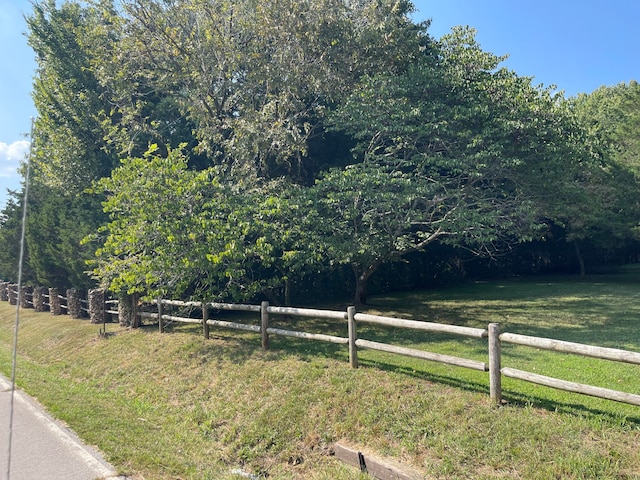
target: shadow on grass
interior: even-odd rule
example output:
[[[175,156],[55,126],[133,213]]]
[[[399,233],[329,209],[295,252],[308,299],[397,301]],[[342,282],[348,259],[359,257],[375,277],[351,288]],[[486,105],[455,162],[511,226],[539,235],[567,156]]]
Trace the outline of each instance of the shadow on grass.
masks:
[[[573,402],[562,402],[534,395],[524,394],[510,390],[503,390],[503,403],[513,406],[524,408],[530,406],[543,409],[547,411],[579,416],[585,416],[598,417],[606,420],[610,423],[633,428],[640,428],[640,413],[630,416],[625,414],[621,414],[608,410],[590,407],[583,403]]]
[[[215,366],[228,361],[241,364],[258,356],[263,360],[276,362],[292,356],[302,361],[311,362],[323,358],[348,363],[348,346],[275,335],[270,335],[270,350],[263,351],[259,334],[220,329],[212,329],[209,340],[201,343],[191,350],[190,356],[202,364]],[[396,363],[375,357],[379,352],[367,351],[367,355],[360,355],[359,366],[411,377],[419,381],[450,387],[490,397],[488,373],[484,381],[477,381],[470,378],[473,374],[484,375],[480,372],[472,372],[471,376],[461,368],[458,375],[447,375],[428,370],[431,363],[427,361],[410,365],[402,364],[402,356]],[[626,416],[621,420],[621,414],[603,409],[593,408],[578,402],[564,402],[537,395],[504,389],[503,394],[503,401],[509,405],[522,408],[531,406],[553,412],[584,416],[601,417],[611,424],[622,424],[635,428],[640,427],[640,416]],[[177,324],[168,330],[166,334],[183,333],[196,336],[202,334],[198,325]],[[309,321],[305,319],[297,325],[303,331],[308,331],[308,325],[299,325],[301,323],[328,326],[326,321]],[[157,325],[146,325],[141,328],[146,333],[157,333]]]
[[[405,365],[394,364],[373,359],[359,359],[359,366],[370,368],[375,368],[383,371],[400,374],[412,377],[418,380],[457,388],[471,392],[489,395],[489,389],[488,382],[484,384],[460,377],[456,377],[438,374],[422,369],[418,370]]]
[[[495,321],[501,323],[503,331],[581,343],[640,351],[640,293],[637,287],[640,283],[640,275],[601,276],[584,279],[561,277],[532,278],[468,285],[458,289],[407,293],[398,296],[374,298],[368,311],[388,316],[483,328]],[[243,363],[261,353],[263,359],[276,361],[293,355],[306,362],[315,360],[319,357],[348,362],[348,346],[274,335],[270,335],[270,351],[262,352],[260,334],[212,328],[211,337],[215,344],[204,343],[191,353],[202,361],[214,364],[222,359]],[[487,361],[486,341],[419,331],[363,324],[358,324],[358,337],[389,344],[408,346],[429,350],[429,345],[450,342],[464,342],[464,357],[481,357]],[[362,366],[411,376],[418,379],[489,396],[488,382],[471,380],[469,375],[451,376],[427,371],[426,367],[416,368],[379,359],[374,354],[360,360]],[[531,405],[548,410],[609,417],[615,421],[619,417],[614,408],[610,411],[591,407],[577,402],[566,402],[506,389],[502,394],[509,404],[521,406]],[[347,337],[346,321],[308,318],[272,316],[272,327],[303,332],[318,333]],[[214,318],[255,325],[260,324],[257,315],[223,311]],[[504,345],[503,350],[506,359],[535,360],[535,350],[512,349],[510,345]],[[168,332],[189,332],[195,335],[203,335],[199,325],[172,324],[167,327]],[[626,422],[640,425],[640,415],[626,416]],[[157,324],[143,327],[145,331],[157,332]]]
[[[605,420],[610,424],[632,428],[640,428],[640,410],[634,415],[629,415],[625,413],[618,413],[613,410],[590,407],[582,402],[574,402],[560,401],[538,395],[526,394],[514,390],[502,389],[502,404],[520,408],[524,408],[529,406],[547,411],[579,416],[589,416],[593,418],[597,417]],[[490,394],[487,375],[486,382],[479,382],[471,380],[463,375],[457,376],[451,376],[439,374],[425,370],[419,370],[404,366],[376,360],[367,359],[359,361],[361,366],[409,376],[418,380],[446,386],[470,392],[484,395],[488,398]]]

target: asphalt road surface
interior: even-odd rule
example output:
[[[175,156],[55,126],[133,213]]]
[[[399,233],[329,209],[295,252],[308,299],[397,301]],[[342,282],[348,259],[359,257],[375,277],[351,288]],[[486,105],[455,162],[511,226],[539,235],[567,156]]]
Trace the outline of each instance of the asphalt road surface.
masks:
[[[125,477],[118,477],[114,468],[107,463],[96,450],[87,446],[70,430],[47,414],[39,404],[19,389],[14,392],[12,433],[10,438],[10,427],[11,383],[4,377],[0,376],[0,480],[76,480],[121,479]],[[11,442],[11,452],[8,451]]]

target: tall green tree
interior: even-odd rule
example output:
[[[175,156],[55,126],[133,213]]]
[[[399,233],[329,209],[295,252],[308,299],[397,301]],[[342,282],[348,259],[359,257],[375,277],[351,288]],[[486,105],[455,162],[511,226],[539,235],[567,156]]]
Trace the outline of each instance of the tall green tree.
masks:
[[[305,1],[195,0],[172,2],[125,0],[122,4],[130,19],[127,28],[132,49],[122,56],[140,66],[147,57],[153,60],[142,73],[157,90],[171,93],[180,104],[182,113],[193,123],[200,150],[241,179],[289,177],[299,182],[309,182],[327,161],[318,150],[320,143],[314,140],[325,134],[323,123],[327,108],[341,101],[362,74],[378,70],[399,71],[406,69],[429,43],[425,25],[417,25],[410,21],[411,3],[382,1],[345,2],[338,0]],[[310,142],[317,149],[310,153]]]
[[[236,210],[228,207],[235,197],[207,171],[196,172],[187,168],[187,160],[180,150],[170,150],[166,157],[157,154],[155,145],[143,157],[126,159],[110,176],[97,183],[96,188],[104,191],[108,197],[103,208],[110,216],[110,221],[102,230],[105,235],[103,246],[98,249],[94,273],[103,286],[114,292],[180,296],[191,293],[197,296],[210,290],[235,297],[245,287],[243,263],[247,256],[243,239],[247,227],[244,219],[239,219]]]
[[[402,74],[365,77],[349,98],[333,115],[334,127],[348,132],[359,142],[355,152],[357,162],[346,168],[333,170],[317,182],[318,202],[322,207],[333,261],[352,265],[356,286],[355,303],[366,302],[366,283],[382,263],[403,257],[416,250],[423,250],[436,241],[462,246],[478,253],[495,251],[501,246],[533,237],[542,228],[540,214],[533,201],[541,194],[539,179],[561,173],[568,163],[579,160],[564,157],[565,121],[548,91],[533,87],[531,81],[499,67],[501,58],[482,50],[475,40],[473,30],[457,29],[440,41],[440,56],[417,65]]]
[[[599,247],[613,251],[628,243],[636,237],[636,230],[640,220],[637,213],[640,203],[640,191],[638,183],[640,162],[640,144],[637,139],[640,134],[640,87],[636,81],[609,87],[602,87],[589,94],[581,94],[567,103],[582,133],[578,141],[588,149],[589,161],[584,161],[572,184],[574,198],[565,202],[565,208],[559,207],[553,219],[564,228],[567,240],[574,244],[581,274],[586,275],[585,262],[579,244],[587,242]]]
[[[35,180],[65,192],[80,192],[94,180],[108,175],[117,162],[117,157],[105,141],[110,104],[104,88],[99,82],[93,67],[98,26],[104,19],[99,9],[87,7],[78,2],[64,2],[58,7],[54,0],[34,3],[32,15],[26,18],[29,29],[29,42],[35,53],[38,64],[33,90],[34,102],[38,112],[34,134],[35,149],[32,163]]]
[[[579,95],[572,100],[572,105],[576,113],[591,135],[595,140],[594,148],[599,148],[608,152],[615,161],[631,169],[637,176],[640,172],[640,85],[637,80],[612,86],[603,86],[591,93]]]
[[[120,76],[112,81],[105,77],[101,82],[114,90],[117,109],[123,118],[141,118],[147,90],[167,101],[163,105],[176,106],[192,126],[199,145],[189,144],[190,162],[196,152],[207,156],[210,163],[221,168],[202,170],[201,175],[212,175],[226,192],[227,204],[218,205],[220,194],[202,185],[201,201],[226,213],[241,224],[241,239],[228,229],[218,229],[231,237],[221,246],[215,243],[194,262],[200,270],[180,269],[181,274],[190,277],[189,284],[213,284],[215,275],[227,275],[211,262],[211,258],[240,258],[234,248],[240,244],[245,255],[233,278],[246,283],[246,292],[279,290],[283,284],[285,299],[289,297],[292,279],[318,269],[322,242],[310,238],[308,225],[315,216],[295,184],[309,184],[326,165],[343,163],[346,149],[324,139],[347,139],[338,129],[328,133],[324,125],[327,109],[341,102],[364,73],[382,70],[392,73],[405,71],[413,61],[423,57],[430,48],[430,39],[426,34],[426,24],[415,25],[408,17],[413,7],[409,2],[366,1],[278,2],[185,0],[180,2],[129,0],[121,2],[126,15],[120,30],[119,48],[109,60]],[[106,229],[107,241],[100,251],[96,275],[111,286],[136,291],[155,289],[156,273],[146,276],[158,262],[155,255],[166,250],[154,242],[168,241],[169,236],[139,235],[138,248],[122,246],[128,241],[127,229],[149,221],[149,215],[126,204],[136,197],[128,184],[136,185],[147,197],[156,199],[149,212],[156,212],[174,229],[189,233],[189,229],[167,217],[180,211],[173,208],[174,197],[165,189],[166,199],[151,192],[152,182],[139,184],[134,168],[148,168],[129,150],[122,169],[115,170],[109,187],[96,189],[107,194],[106,210],[113,218]],[[171,125],[170,116],[153,117],[159,110],[147,109],[146,133],[155,125]],[[172,188],[189,190],[194,172],[177,174]],[[173,149],[158,144],[157,158],[171,158]],[[110,258],[133,276],[110,272]],[[141,248],[145,240],[154,247]],[[183,294],[190,289],[181,283]],[[206,217],[204,209],[196,217]],[[149,162],[151,172],[157,163]],[[165,263],[170,278],[171,267]],[[222,255],[223,247],[231,251]]]
[[[90,249],[80,246],[81,239],[100,225],[106,219],[101,210],[99,199],[89,197],[84,191],[94,180],[108,175],[117,162],[117,156],[106,140],[108,131],[110,103],[93,67],[99,43],[108,35],[108,21],[101,8],[89,6],[79,2],[64,2],[59,5],[52,0],[33,3],[33,12],[27,19],[29,30],[29,43],[34,50],[38,64],[33,90],[34,103],[38,111],[34,129],[27,237],[29,260],[37,282],[47,285],[62,287],[74,286],[79,288],[91,286],[92,282],[86,274],[85,260],[93,255]]]
[[[23,202],[24,196],[18,192],[9,190],[6,204],[0,213],[0,249],[0,279],[14,283],[18,281],[18,277],[21,237],[22,230]],[[23,279],[27,282],[32,281],[34,277],[27,258],[23,266]]]
[[[309,227],[315,217],[299,201],[300,187],[281,181],[250,190],[236,187],[222,180],[217,167],[198,171],[188,168],[188,158],[180,149],[170,150],[166,156],[154,145],[143,157],[126,159],[110,176],[97,182],[94,189],[106,195],[104,209],[111,219],[97,235],[87,237],[87,242],[98,239],[102,245],[97,251],[93,264],[93,275],[105,288],[118,293],[140,293],[147,296],[168,295],[176,297],[217,298],[221,300],[248,300],[262,293],[279,301],[289,301],[291,282],[309,270],[309,266],[321,264]],[[275,294],[284,289],[284,298]]]

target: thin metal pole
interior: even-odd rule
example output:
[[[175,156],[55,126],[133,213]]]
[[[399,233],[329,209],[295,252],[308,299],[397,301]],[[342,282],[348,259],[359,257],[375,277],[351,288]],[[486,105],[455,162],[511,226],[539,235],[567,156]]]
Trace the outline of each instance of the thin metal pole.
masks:
[[[15,395],[16,373],[19,325],[20,319],[20,309],[22,290],[22,279],[24,255],[27,208],[29,188],[29,182],[30,170],[33,147],[34,118],[31,118],[30,145],[26,168],[24,193],[23,200],[22,227],[20,241],[20,250],[18,266],[18,276],[16,312],[16,316],[14,328],[13,355],[12,360],[11,383],[10,408],[9,417],[9,435],[7,447],[8,454],[7,459],[6,479],[10,480],[13,430],[14,404]]]

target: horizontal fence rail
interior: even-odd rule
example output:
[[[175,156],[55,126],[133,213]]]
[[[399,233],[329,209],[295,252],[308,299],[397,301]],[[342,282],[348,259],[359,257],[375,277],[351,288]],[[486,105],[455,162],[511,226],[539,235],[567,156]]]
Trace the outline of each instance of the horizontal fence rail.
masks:
[[[523,335],[510,333],[504,333],[500,334],[500,340],[507,343],[516,344],[565,353],[571,353],[590,357],[640,365],[640,353],[632,352],[624,350],[611,348],[587,345],[565,341]]]
[[[445,333],[476,338],[486,338],[488,334],[487,330],[483,329],[467,327],[445,324],[410,320],[366,314],[358,313],[354,315],[356,321],[402,328],[407,328],[434,332]]]
[[[640,395],[632,394],[568,381],[562,380],[512,368],[502,368],[501,372],[504,376],[529,382],[553,388],[596,397],[630,404],[640,406]]]
[[[346,320],[347,318],[347,313],[345,312],[323,310],[299,308],[287,307],[279,307],[267,306],[267,312],[276,314],[297,316],[329,319]]]
[[[118,316],[122,326],[139,326],[141,318],[157,322],[161,333],[170,322],[202,325],[204,336],[209,339],[210,327],[240,330],[260,334],[263,348],[269,349],[269,334],[348,346],[349,360],[353,369],[358,367],[358,349],[366,349],[442,363],[488,373],[490,396],[499,405],[502,400],[502,376],[553,388],[634,405],[640,406],[640,395],[560,379],[502,366],[501,344],[505,343],[617,362],[640,365],[640,352],[596,346],[500,331],[500,324],[492,323],[485,329],[383,316],[356,312],[355,307],[350,307],[345,311],[339,311],[304,308],[272,306],[263,301],[260,305],[170,300],[161,298],[143,303],[131,296],[124,305],[122,299],[107,299],[103,290],[89,290],[87,300],[80,298],[77,290],[69,289],[64,297],[55,288],[18,291],[15,285],[0,281],[0,300],[41,311],[48,309],[53,315],[68,314],[77,319],[88,313],[92,323],[106,323],[108,315]],[[489,363],[359,338],[357,324],[370,324],[392,328],[410,329],[487,340]],[[347,337],[292,330],[270,326],[270,317],[275,315],[289,317],[305,317],[346,322]],[[247,312],[259,314],[255,324],[209,318],[210,313],[219,311]],[[179,314],[170,314],[166,309],[183,309]],[[134,320],[123,324],[123,317],[128,315]],[[193,317],[194,312],[199,312],[200,318]]]
[[[490,380],[491,397],[497,402],[501,402],[501,386],[500,377],[503,376],[557,389],[640,406],[640,395],[583,384],[507,367],[501,369],[501,342],[510,343],[563,353],[572,354],[612,361],[636,364],[640,364],[640,353],[611,348],[595,346],[553,339],[516,334],[505,332],[501,334],[499,324],[490,324],[489,329]]]
[[[357,339],[354,344],[358,347],[402,355],[417,358],[428,360],[451,365],[482,371],[488,371],[487,363],[442,354],[438,354],[425,351],[391,345],[362,339]]]
[[[312,340],[320,341],[330,343],[341,344],[345,345],[348,344],[349,340],[348,338],[344,337],[333,336],[324,334],[319,334],[295,331],[281,329],[269,327],[267,330],[267,333],[272,333],[278,335],[291,337]]]

